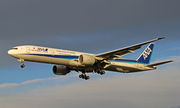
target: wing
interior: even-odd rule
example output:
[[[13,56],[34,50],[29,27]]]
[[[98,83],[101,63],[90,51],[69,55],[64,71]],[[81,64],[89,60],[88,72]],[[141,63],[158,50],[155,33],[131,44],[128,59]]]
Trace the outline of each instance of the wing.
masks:
[[[130,46],[123,48],[111,51],[99,54],[96,55],[96,57],[103,58],[103,59],[110,60],[110,59],[115,58],[122,57],[122,56],[132,52],[134,53],[134,51],[140,48],[142,47],[140,46],[142,46],[149,43],[162,39],[167,38],[165,37],[161,37],[159,38],[158,38],[144,42]]]

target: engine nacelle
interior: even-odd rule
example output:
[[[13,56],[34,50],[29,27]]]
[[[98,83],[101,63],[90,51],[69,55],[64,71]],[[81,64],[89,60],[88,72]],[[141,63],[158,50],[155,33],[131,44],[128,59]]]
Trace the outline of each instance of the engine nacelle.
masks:
[[[65,75],[71,71],[66,67],[68,66],[60,65],[54,65],[52,71],[53,69],[53,73],[57,75]]]
[[[84,55],[80,55],[79,58],[78,58],[80,63],[84,65],[91,65],[95,64],[96,60],[93,56],[89,55],[88,55],[82,54]]]

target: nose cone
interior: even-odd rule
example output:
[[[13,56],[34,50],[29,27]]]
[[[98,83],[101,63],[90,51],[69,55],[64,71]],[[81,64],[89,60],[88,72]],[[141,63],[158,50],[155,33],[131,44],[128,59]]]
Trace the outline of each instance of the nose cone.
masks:
[[[10,56],[12,53],[12,51],[10,50],[7,52]]]
[[[15,50],[11,50],[13,49],[10,50],[7,52],[10,56],[15,57],[17,56],[17,51]]]

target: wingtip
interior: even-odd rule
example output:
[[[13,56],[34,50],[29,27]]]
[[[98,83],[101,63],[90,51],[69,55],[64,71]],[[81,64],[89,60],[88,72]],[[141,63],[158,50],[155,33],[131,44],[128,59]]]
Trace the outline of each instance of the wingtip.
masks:
[[[169,60],[166,62],[176,62],[173,60]]]
[[[170,60],[170,62],[176,62],[174,60]]]
[[[167,37],[159,37],[158,40],[166,38]]]

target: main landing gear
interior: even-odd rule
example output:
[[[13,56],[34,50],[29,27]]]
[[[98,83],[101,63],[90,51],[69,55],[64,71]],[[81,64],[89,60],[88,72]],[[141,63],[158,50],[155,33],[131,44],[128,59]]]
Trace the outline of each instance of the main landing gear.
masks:
[[[25,67],[24,63],[24,59],[20,59],[22,58],[18,59],[18,61],[22,63],[21,66],[21,68],[24,68]]]
[[[83,74],[79,75],[79,79],[80,78],[87,80],[91,78],[88,76],[87,76],[84,72]]]
[[[79,79],[80,78],[87,80],[91,78],[84,73],[87,71],[80,71],[83,73],[79,75]],[[94,72],[100,74],[101,75],[105,74],[105,71],[104,71],[100,69],[96,69],[98,70],[94,70]]]
[[[101,75],[105,74],[105,71],[101,70],[95,70],[95,73],[97,73]]]

